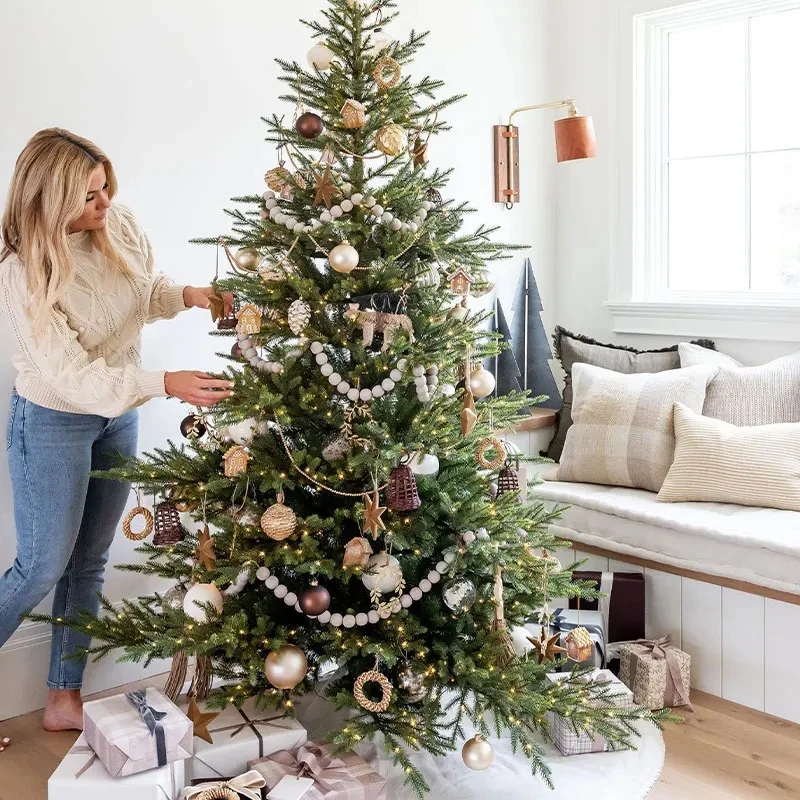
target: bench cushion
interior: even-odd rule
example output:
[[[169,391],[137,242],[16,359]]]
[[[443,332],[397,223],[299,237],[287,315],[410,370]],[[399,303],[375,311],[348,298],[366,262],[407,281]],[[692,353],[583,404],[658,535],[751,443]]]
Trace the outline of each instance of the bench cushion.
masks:
[[[555,535],[620,554],[621,560],[627,555],[724,578],[739,580],[780,591],[800,594],[800,512],[746,507],[732,504],[689,502],[669,504],[658,501],[656,494],[644,490],[555,481],[542,483],[531,490],[529,499],[545,501],[548,506],[570,506],[551,528]]]

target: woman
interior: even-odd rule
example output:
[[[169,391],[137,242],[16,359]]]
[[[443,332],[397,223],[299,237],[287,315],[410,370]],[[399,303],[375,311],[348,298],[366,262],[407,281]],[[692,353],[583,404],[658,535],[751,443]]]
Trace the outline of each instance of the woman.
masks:
[[[232,383],[195,371],[167,372],[140,368],[140,333],[145,322],[172,318],[188,307],[208,308],[211,289],[176,285],[156,268],[149,240],[129,210],[112,202],[118,187],[113,167],[106,155],[90,141],[62,129],[45,129],[33,136],[16,162],[3,219],[0,258],[0,298],[5,317],[10,321],[18,352],[12,361],[18,373],[11,398],[6,444],[13,493],[17,543],[17,559],[0,579],[0,646],[7,641],[25,616],[55,587],[53,617],[68,617],[81,608],[96,612],[109,549],[129,495],[129,484],[90,477],[90,471],[109,467],[116,452],[128,457],[136,453],[138,406],[155,397],[173,396],[197,406],[209,406],[232,395]],[[47,730],[82,729],[81,685],[86,659],[68,657],[90,643],[87,637],[57,625],[53,631],[44,726]],[[233,297],[225,297],[228,312]]]

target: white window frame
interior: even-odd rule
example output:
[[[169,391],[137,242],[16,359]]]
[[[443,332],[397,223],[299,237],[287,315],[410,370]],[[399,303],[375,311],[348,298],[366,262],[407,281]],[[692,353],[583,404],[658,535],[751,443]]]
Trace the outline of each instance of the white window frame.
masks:
[[[670,31],[708,21],[739,19],[765,12],[790,10],[800,7],[800,0],[695,0],[689,3],[670,0],[620,0],[617,35],[616,94],[616,139],[612,144],[612,198],[616,219],[613,232],[611,283],[608,305],[614,332],[786,341],[800,341],[800,294],[733,292],[724,293],[660,291],[667,266],[662,238],[666,231],[666,198],[663,188],[667,117],[666,110],[667,38]],[[651,219],[660,219],[660,225],[649,224]]]

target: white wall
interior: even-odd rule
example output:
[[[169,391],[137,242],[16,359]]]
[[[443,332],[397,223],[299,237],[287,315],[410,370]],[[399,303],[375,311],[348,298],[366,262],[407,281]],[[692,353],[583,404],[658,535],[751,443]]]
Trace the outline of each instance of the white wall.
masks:
[[[677,338],[650,336],[617,335],[612,333],[610,316],[604,304],[608,297],[615,246],[616,195],[619,159],[631,158],[616,147],[617,105],[617,59],[621,49],[618,40],[619,14],[642,11],[679,4],[678,0],[559,0],[552,4],[552,30],[561,46],[554,48],[551,65],[555,95],[575,97],[582,112],[589,114],[594,118],[599,150],[599,158],[559,167],[556,197],[556,308],[558,322],[568,328],[604,340],[655,348],[673,344]],[[718,339],[718,348],[748,363],[756,364],[796,350],[798,345],[790,343]]]
[[[187,239],[227,231],[223,209],[229,196],[263,190],[262,173],[275,164],[259,118],[278,110],[291,115],[292,108],[279,107],[276,56],[303,61],[311,40],[298,19],[316,16],[323,0],[278,3],[253,0],[181,0],[96,3],[88,0],[31,0],[4,4],[0,14],[0,75],[0,108],[4,109],[0,138],[0,188],[8,184],[16,156],[32,133],[43,127],[64,126],[96,141],[114,160],[120,182],[119,200],[133,207],[151,236],[161,267],[178,280],[205,286],[214,274],[214,251],[187,244]],[[525,121],[522,140],[524,204],[510,213],[493,203],[491,127],[517,105],[549,99],[548,48],[551,4],[543,0],[501,0],[488,7],[483,2],[402,0],[403,16],[391,32],[400,36],[412,28],[433,31],[413,72],[443,78],[452,93],[469,92],[468,99],[448,113],[454,129],[430,148],[432,164],[456,167],[450,196],[469,199],[479,211],[468,223],[502,224],[504,240],[530,244],[549,328],[554,322],[553,232],[554,228],[552,127],[545,115]],[[48,631],[28,624],[0,653],[0,719],[42,705]],[[215,340],[207,336],[209,315],[195,311],[145,330],[143,359],[148,368],[214,369]],[[187,409],[174,401],[155,400],[142,409],[140,444],[144,451],[179,436],[177,425]],[[12,500],[5,459],[0,466],[0,571],[14,558]],[[105,592],[114,600],[137,595],[155,585],[137,576],[110,570]],[[9,338],[0,339],[0,416],[4,420],[13,378]],[[127,681],[133,674],[108,660],[89,671],[92,689]],[[498,268],[496,278],[502,300],[510,303],[523,253]],[[112,563],[131,561],[133,545],[120,535],[112,549]]]

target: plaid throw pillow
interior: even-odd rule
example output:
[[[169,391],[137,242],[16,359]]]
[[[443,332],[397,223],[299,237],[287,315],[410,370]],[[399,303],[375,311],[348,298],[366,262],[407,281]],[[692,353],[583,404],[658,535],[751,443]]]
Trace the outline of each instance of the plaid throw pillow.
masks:
[[[576,364],[573,370],[574,393],[573,424],[568,433],[558,473],[558,480],[635,487],[659,492],[673,460],[675,445],[673,422],[673,409],[676,403],[681,403],[698,413],[702,411],[707,386],[719,370],[717,366],[705,365],[657,373],[627,375],[586,364]]]

